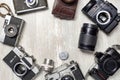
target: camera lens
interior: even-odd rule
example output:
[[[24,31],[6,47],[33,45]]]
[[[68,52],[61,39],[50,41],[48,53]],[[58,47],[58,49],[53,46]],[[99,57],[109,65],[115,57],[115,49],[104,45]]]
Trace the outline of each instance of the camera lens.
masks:
[[[17,35],[17,27],[15,25],[9,24],[11,25],[7,25],[4,30],[7,36],[9,37],[13,37]]]
[[[21,76],[25,75],[27,71],[27,67],[23,64],[21,63],[17,63],[14,67],[14,73],[15,71],[16,75]]]
[[[71,75],[67,75],[63,77],[62,76],[61,80],[74,80],[74,79]]]
[[[110,21],[111,17],[109,12],[105,11],[101,11],[97,14],[96,19],[99,24],[105,25],[103,24],[108,24]]]
[[[26,0],[26,3],[28,7],[32,8],[37,6],[38,2],[38,0]]]
[[[81,50],[94,51],[96,44],[97,40],[98,28],[97,26],[92,24],[84,23],[82,28],[81,31],[79,42],[78,48],[83,49]]]
[[[103,64],[103,68],[104,70],[107,74],[111,74],[115,73],[118,68],[118,64],[117,63],[114,59],[110,58],[109,58],[105,60]]]

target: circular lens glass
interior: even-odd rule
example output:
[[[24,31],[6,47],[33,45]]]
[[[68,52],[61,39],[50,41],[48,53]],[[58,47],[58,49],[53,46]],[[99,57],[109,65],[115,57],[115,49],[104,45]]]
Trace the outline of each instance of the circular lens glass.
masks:
[[[65,76],[64,76],[60,79],[63,80],[74,80],[74,79],[71,75],[67,75]]]
[[[14,30],[11,26],[8,30],[9,33],[14,33]]]
[[[26,66],[20,63],[16,64],[14,68],[15,72],[18,76],[22,76],[26,74],[27,70]]]
[[[100,11],[97,15],[97,17],[96,18],[98,23],[101,24],[108,24],[110,21],[111,17],[109,12],[105,11]]]

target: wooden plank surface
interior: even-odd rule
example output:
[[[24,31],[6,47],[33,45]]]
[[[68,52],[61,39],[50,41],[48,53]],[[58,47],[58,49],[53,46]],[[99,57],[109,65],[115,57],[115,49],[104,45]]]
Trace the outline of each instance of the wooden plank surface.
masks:
[[[54,60],[55,61],[55,65],[56,67],[62,64],[63,63],[70,62],[68,61],[74,60],[78,62],[84,74],[84,76],[90,67],[94,62],[94,58],[93,54],[87,54],[82,52],[77,48],[78,46],[78,42],[81,26],[82,28],[83,23],[92,23],[81,11],[82,8],[87,4],[89,0],[80,0],[78,6],[76,15],[74,20],[69,21],[67,20],[61,20],[57,18],[54,17],[51,13],[54,1],[55,0],[48,0],[49,9],[44,11],[40,11],[33,13],[28,14],[19,16],[17,17],[24,19],[26,22],[26,24],[23,31],[21,39],[19,44],[23,46],[28,54],[31,55],[33,55],[36,59],[37,60],[36,63],[40,65],[43,63],[44,59],[45,58],[49,58]],[[107,48],[114,44],[119,44],[120,42],[120,26],[119,24],[109,36],[103,33],[101,30],[99,31],[98,40],[96,47],[96,51],[100,51],[104,52]],[[2,44],[1,42],[0,44],[0,80],[20,80],[12,71],[2,60],[13,48]],[[58,53],[65,51],[69,52],[70,57],[69,58],[67,61],[61,61],[59,58]],[[0,4],[1,3],[3,2],[8,4],[11,8],[14,13],[13,3],[12,0],[0,0]],[[120,80],[120,71],[117,71],[115,75],[109,78],[111,79],[108,80]],[[120,13],[120,1],[118,0],[109,0],[109,2],[112,2],[119,10]],[[41,72],[37,78],[34,80],[45,80],[44,78],[45,72]],[[0,18],[0,30],[1,30],[4,20],[5,19]],[[88,80],[93,80],[90,76]]]

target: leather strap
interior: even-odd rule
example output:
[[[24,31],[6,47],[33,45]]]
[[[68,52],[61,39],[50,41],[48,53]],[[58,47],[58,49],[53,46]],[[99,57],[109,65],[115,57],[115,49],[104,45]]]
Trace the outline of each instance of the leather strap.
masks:
[[[0,8],[3,8],[7,10],[8,12],[4,14],[5,13],[0,12],[0,16],[4,18],[5,18],[6,15],[13,15],[13,14],[10,8],[7,4],[3,3],[1,3],[0,6]]]

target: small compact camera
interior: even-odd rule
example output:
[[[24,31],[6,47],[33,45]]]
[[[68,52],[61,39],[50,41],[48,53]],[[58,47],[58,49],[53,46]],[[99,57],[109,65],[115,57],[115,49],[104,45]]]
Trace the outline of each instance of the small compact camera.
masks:
[[[47,6],[47,1],[45,0],[13,0],[15,11],[18,15],[19,14],[33,11],[41,10],[46,9],[48,5]]]
[[[72,61],[71,60],[70,65],[68,64],[64,64],[59,67],[55,69],[54,69],[52,73],[49,73],[45,75],[46,80],[84,80],[84,77],[80,69],[78,64],[76,62]]]
[[[99,0],[90,0],[90,1],[82,10],[82,12],[86,15],[94,22],[99,26],[97,27],[101,27],[99,28],[105,32],[105,33],[109,33],[117,26],[119,21],[120,21],[120,15],[118,12],[117,14],[117,9],[113,4],[108,2],[109,1]]]
[[[0,41],[5,44],[12,46],[16,46],[18,43],[22,30],[23,27],[25,22],[24,20],[14,17],[15,16],[6,15],[4,24],[0,37]]]
[[[105,52],[105,54],[101,52],[96,52],[95,57],[96,57],[96,61],[97,65],[96,65],[92,68],[90,69],[88,73],[96,80],[106,80],[110,77],[108,76],[112,76],[120,67],[120,54],[115,50],[117,49],[112,48],[108,48]]]
[[[54,4],[52,13],[53,15],[62,19],[73,19],[74,18],[77,6],[78,0],[55,0],[55,3]]]
[[[16,47],[3,59],[6,64],[10,67],[15,74],[23,80],[33,80],[38,73],[39,73],[39,69],[37,65],[34,64],[35,60],[34,61],[33,57],[26,55],[25,52],[20,48]]]

